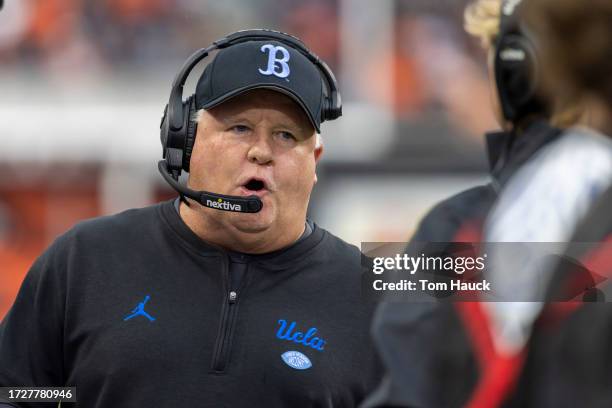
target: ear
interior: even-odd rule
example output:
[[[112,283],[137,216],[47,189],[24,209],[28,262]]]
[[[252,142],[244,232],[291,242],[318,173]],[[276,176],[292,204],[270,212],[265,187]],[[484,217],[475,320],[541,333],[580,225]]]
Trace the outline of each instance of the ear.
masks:
[[[322,155],[324,150],[321,136],[318,134],[315,135],[316,138],[316,142],[314,152],[313,152],[315,160],[315,165],[318,163]],[[315,166],[314,183],[315,184],[316,184],[318,180],[316,170],[316,166]]]

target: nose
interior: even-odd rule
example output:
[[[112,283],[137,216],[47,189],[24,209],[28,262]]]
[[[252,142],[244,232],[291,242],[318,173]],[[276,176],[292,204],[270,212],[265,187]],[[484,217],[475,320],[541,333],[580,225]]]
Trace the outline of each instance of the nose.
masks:
[[[254,138],[253,143],[250,147],[248,151],[247,156],[249,162],[258,164],[263,165],[270,164],[272,161],[273,154],[272,154],[271,137],[269,137],[266,131],[261,130],[257,130]]]

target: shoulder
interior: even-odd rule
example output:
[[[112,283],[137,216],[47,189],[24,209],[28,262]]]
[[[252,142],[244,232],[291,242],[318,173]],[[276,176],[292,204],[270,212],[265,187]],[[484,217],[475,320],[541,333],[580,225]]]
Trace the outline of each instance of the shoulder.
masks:
[[[569,177],[570,181],[588,177],[593,173],[598,173],[600,178],[609,175],[612,161],[612,139],[601,134],[584,127],[574,127],[565,131],[558,140],[541,150],[535,158],[528,163],[514,179],[529,183],[537,182],[545,180],[565,180]]]
[[[454,195],[438,203],[428,211],[419,224],[419,226],[412,240],[414,241],[433,242],[444,242],[451,241],[457,231],[466,221],[482,219],[486,217],[488,211],[495,198],[495,193],[491,185],[488,184],[471,188]]]
[[[345,241],[339,237],[327,230],[317,226],[317,228],[321,229],[323,233],[323,239],[322,243],[325,249],[336,252],[341,254],[352,255],[361,253],[358,247]]]
[[[362,253],[358,247],[345,241],[327,230],[317,226],[315,227],[322,232],[322,238],[320,243],[317,247],[318,257],[324,258],[326,262],[340,262],[346,265],[358,266],[361,265],[361,259]]]
[[[543,150],[532,160],[519,170],[504,189],[496,205],[488,224],[490,239],[494,241],[523,241],[564,242],[569,239],[576,222],[582,218],[595,201],[612,183],[612,139],[584,128],[577,127],[566,130],[560,139]]]
[[[109,245],[125,243],[131,240],[143,240],[149,235],[158,223],[155,219],[160,219],[159,208],[162,204],[157,204],[147,207],[127,210],[114,215],[104,216],[81,221],[65,233],[57,238],[49,248],[47,252],[62,252],[76,247],[80,250],[87,250]]]
[[[136,209],[130,209],[114,215],[98,217],[80,222],[73,227],[72,233],[77,236],[87,237],[96,236],[104,236],[118,234],[138,234],[143,232],[151,227],[151,221],[159,217],[159,208],[162,204],[158,204],[150,206]]]
[[[436,204],[426,215],[423,219],[440,218],[438,217],[451,218],[459,216],[463,214],[468,214],[474,211],[475,205],[481,202],[489,196],[492,196],[493,190],[491,186],[488,184],[471,188],[456,194]]]

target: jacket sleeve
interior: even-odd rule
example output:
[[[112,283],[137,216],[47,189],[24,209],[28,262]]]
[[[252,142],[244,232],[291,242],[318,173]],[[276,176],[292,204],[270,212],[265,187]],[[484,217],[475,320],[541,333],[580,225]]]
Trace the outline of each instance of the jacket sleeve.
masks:
[[[62,282],[62,266],[54,261],[58,258],[55,244],[36,261],[27,274],[12,307],[0,325],[0,387],[37,386],[62,386],[64,381],[63,374],[63,323],[65,295],[65,286]],[[0,408],[3,403],[9,402],[0,400]],[[11,403],[17,406],[22,405]]]

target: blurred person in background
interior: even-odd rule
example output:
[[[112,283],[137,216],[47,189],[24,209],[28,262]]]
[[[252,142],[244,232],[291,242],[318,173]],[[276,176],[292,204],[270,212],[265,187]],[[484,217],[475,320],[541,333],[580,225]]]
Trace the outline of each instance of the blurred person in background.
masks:
[[[539,151],[559,139],[562,129],[578,122],[582,112],[580,104],[574,101],[561,103],[552,97],[545,98],[539,95],[537,89],[542,80],[539,50],[524,29],[524,23],[518,13],[520,1],[479,0],[470,4],[465,11],[465,29],[480,39],[488,53],[491,99],[502,131],[488,133],[486,137],[491,179],[488,184],[472,188],[447,199],[433,207],[421,222],[408,247],[407,253],[418,254],[429,252],[428,243],[448,243],[444,251],[461,250],[452,242],[480,242],[486,217],[506,184],[517,171],[536,157]],[[463,327],[462,319],[474,320],[479,317],[449,303],[436,303],[432,301],[424,303],[382,302],[378,309],[373,325],[373,332],[381,357],[386,364],[387,374],[382,383],[365,405],[369,407],[395,405],[417,407],[462,406],[469,401],[479,401],[482,387],[474,391],[479,381],[484,381],[486,367],[478,367],[478,347],[471,344],[473,340]],[[461,372],[461,379],[441,375],[442,371]],[[516,60],[513,51],[519,48],[524,51],[524,59]],[[440,251],[440,245],[435,245],[435,251]]]
[[[610,210],[612,206],[612,3],[608,0],[592,0],[587,3],[577,0],[530,0],[523,9],[527,26],[541,46],[543,71],[547,73],[542,88],[544,93],[563,103],[581,101],[586,109],[585,122],[567,130],[511,179],[487,221],[486,239],[493,242],[530,242],[536,255],[539,243],[557,243],[561,254],[587,267],[590,273],[606,282],[612,274],[612,220]],[[506,354],[506,360],[519,360],[522,354],[526,359],[511,406],[532,406],[543,407],[576,406],[601,407],[610,406],[612,399],[611,334],[612,308],[609,303],[571,303],[567,306],[542,302],[505,302],[484,304],[497,354]],[[531,262],[522,268],[523,275],[531,279],[517,282],[532,290],[542,288],[541,299],[556,288],[568,286],[575,278],[577,269],[560,262],[540,267],[537,262]],[[494,255],[489,277],[493,282],[516,272],[503,254]],[[604,301],[603,292],[587,288],[598,295],[593,301]],[[506,285],[506,291],[516,290],[516,285]]]
[[[502,7],[507,3],[518,3],[510,1],[505,3],[501,0],[478,0],[469,5],[465,14],[465,27],[468,32],[480,39],[488,54],[488,61],[491,99],[496,117],[502,130],[485,134],[491,177],[489,184],[472,188],[447,199],[433,207],[423,219],[411,240],[418,242],[442,242],[465,241],[468,236],[472,237],[471,241],[478,241],[485,218],[498,193],[512,175],[544,146],[557,139],[562,129],[578,123],[583,109],[577,102],[563,104],[542,97],[535,92],[542,79],[542,74],[533,66],[539,64],[539,48],[535,48],[526,61],[504,60],[504,54],[514,46],[517,41],[528,44],[532,41],[523,30],[521,23],[513,13],[500,19]],[[530,52],[533,45],[528,45]]]
[[[227,406],[356,407],[379,378],[379,367],[368,334],[373,305],[360,301],[361,252],[305,218],[311,192],[317,180],[316,167],[323,151],[319,136],[321,123],[341,116],[340,98],[332,72],[296,38],[266,29],[236,33],[216,43],[220,49],[199,79],[194,95],[183,101],[182,89],[193,66],[211,50],[196,51],[177,75],[160,130],[165,160],[158,164],[165,179],[181,194],[179,199],[84,222],[57,239],[30,269],[11,310],[0,325],[0,386],[77,386],[79,405],[90,407],[193,406]],[[182,169],[189,172],[188,188],[177,182]]]

